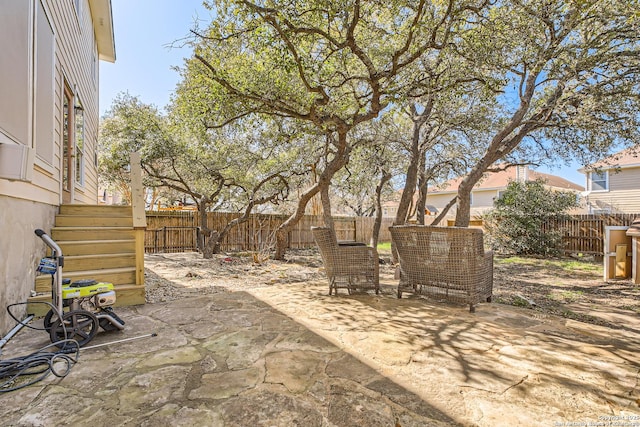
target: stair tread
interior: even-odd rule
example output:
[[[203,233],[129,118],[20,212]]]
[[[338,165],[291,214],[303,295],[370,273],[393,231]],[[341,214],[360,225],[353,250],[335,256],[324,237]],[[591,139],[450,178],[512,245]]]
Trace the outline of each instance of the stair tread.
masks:
[[[144,285],[128,284],[114,284],[114,289],[122,289],[120,290],[127,289],[138,289],[146,287]],[[39,292],[35,295],[31,296],[27,299],[40,298],[44,296],[51,296],[51,291],[41,291],[43,292]]]
[[[79,276],[98,275],[108,274],[129,273],[135,271],[137,267],[134,266],[130,267],[120,267],[114,268],[96,269],[90,270],[64,271],[64,278]],[[45,274],[40,274],[35,277],[35,280],[40,281],[45,280],[50,280],[51,275]]]
[[[91,230],[89,231],[98,230],[110,229],[127,230],[131,230],[134,228],[131,226],[54,226],[52,230],[66,231],[70,231]]]
[[[136,270],[135,266],[131,267],[127,267],[111,268],[92,270],[67,271],[64,272],[64,277],[86,276],[93,274],[111,274],[124,273],[131,272]],[[35,278],[46,277],[50,275],[40,275]]]
[[[67,244],[99,244],[111,242],[135,242],[135,239],[128,238],[130,239],[110,239],[88,240],[57,240],[58,245]]]
[[[135,256],[135,252],[120,252],[118,253],[98,254],[76,255],[65,255],[65,260],[77,260],[97,258],[114,258],[127,256],[127,257],[131,256]]]
[[[91,214],[80,214],[60,213],[62,214],[57,214],[56,217],[63,217],[68,218],[66,217],[71,217],[78,218],[76,217],[87,218],[110,218],[113,216],[106,214],[107,215]],[[116,217],[119,218],[123,218],[121,217]]]

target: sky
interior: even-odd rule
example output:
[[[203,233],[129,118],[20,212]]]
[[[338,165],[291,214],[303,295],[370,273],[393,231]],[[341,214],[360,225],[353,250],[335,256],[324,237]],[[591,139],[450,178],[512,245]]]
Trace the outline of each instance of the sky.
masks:
[[[100,61],[100,117],[109,109],[115,97],[123,91],[139,98],[141,102],[154,105],[162,110],[169,102],[180,76],[172,67],[183,65],[184,59],[190,56],[191,52],[188,48],[170,47],[172,43],[179,41],[188,35],[196,20],[207,22],[211,19],[210,12],[202,6],[202,0],[112,0],[116,57],[115,63]],[[568,167],[556,168],[540,167],[538,171],[560,176],[579,185],[585,186],[585,176],[577,171],[580,165],[574,164]]]
[[[196,19],[209,21],[210,14],[202,5],[202,0],[112,0],[116,57],[115,63],[100,61],[100,117],[109,109],[116,95],[127,91],[130,95],[139,97],[142,102],[152,104],[161,109],[167,105],[179,79],[179,73],[171,68],[183,65],[183,59],[190,56],[191,52],[188,48],[170,48],[171,44],[187,36]]]

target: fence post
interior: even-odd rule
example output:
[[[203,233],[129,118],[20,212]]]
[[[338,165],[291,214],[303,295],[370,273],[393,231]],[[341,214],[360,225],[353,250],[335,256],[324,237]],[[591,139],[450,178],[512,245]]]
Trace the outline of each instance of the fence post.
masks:
[[[135,239],[136,275],[136,285],[144,286],[144,258],[145,250],[144,246],[145,232],[147,225],[145,211],[145,197],[142,179],[141,156],[139,152],[134,152],[130,154],[130,169],[131,185],[133,224]]]

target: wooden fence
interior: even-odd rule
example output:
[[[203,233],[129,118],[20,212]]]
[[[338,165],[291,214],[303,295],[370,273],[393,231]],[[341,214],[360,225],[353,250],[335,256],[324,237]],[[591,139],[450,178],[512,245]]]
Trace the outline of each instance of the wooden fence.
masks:
[[[593,254],[599,256],[604,255],[604,245],[605,227],[610,226],[630,226],[634,219],[640,217],[640,214],[599,214],[597,215],[573,215],[565,218],[559,217],[555,218],[551,217],[546,221],[541,230],[542,233],[552,230],[557,230],[561,232],[562,236],[562,243],[558,249],[562,251],[566,254],[571,253],[576,253]]]
[[[191,211],[147,211],[147,228],[145,238],[145,249],[146,253],[197,251],[197,239],[200,222],[198,213]],[[275,241],[275,231],[288,217],[280,215],[253,214],[249,220],[233,228],[221,243],[221,250],[226,251],[260,251],[273,246]],[[337,240],[353,240],[363,242],[369,242],[372,236],[374,218],[364,217],[334,217]],[[310,227],[323,224],[322,217],[306,215],[289,234],[289,248],[306,248],[315,246]],[[207,219],[209,229],[220,230],[240,214],[211,212]],[[392,222],[391,218],[383,220],[379,238],[380,242],[391,241],[388,229]]]
[[[600,215],[575,215],[567,217],[549,217],[542,227],[541,234],[552,230],[562,232],[562,242],[558,249],[565,253],[578,253],[603,255],[605,226],[629,226],[640,214],[604,214]],[[147,216],[147,229],[145,237],[145,249],[146,253],[195,251],[199,224],[198,212],[189,211],[183,212],[168,212],[148,211]],[[222,251],[260,251],[273,246],[275,229],[286,219],[286,216],[253,214],[248,221],[233,228],[221,244]],[[369,243],[372,236],[374,218],[366,217],[334,217],[336,233],[338,240],[352,240]],[[310,229],[313,225],[321,225],[323,221],[321,216],[304,216],[289,236],[289,247],[294,248],[307,248],[315,245]],[[239,214],[208,212],[208,223],[210,228],[220,230]],[[392,223],[392,218],[385,218],[380,231],[379,242],[390,242],[390,235],[388,228]]]

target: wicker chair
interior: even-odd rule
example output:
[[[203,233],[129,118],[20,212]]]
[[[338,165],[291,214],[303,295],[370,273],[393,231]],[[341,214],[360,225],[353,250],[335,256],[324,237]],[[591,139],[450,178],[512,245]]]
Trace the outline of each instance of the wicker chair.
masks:
[[[336,296],[338,288],[346,288],[350,294],[353,289],[365,290],[374,289],[377,295],[379,291],[379,266],[378,253],[374,248],[350,243],[342,245],[338,243],[333,230],[327,227],[311,227],[312,233],[320,251],[330,286],[329,295],[335,290]]]
[[[402,292],[409,292],[442,298],[448,301],[470,304],[470,312],[475,311],[474,303],[491,302],[493,282],[493,251],[484,251],[482,230],[469,228],[410,225],[390,227],[392,239],[400,260],[400,279],[398,287],[398,298],[402,297]]]

